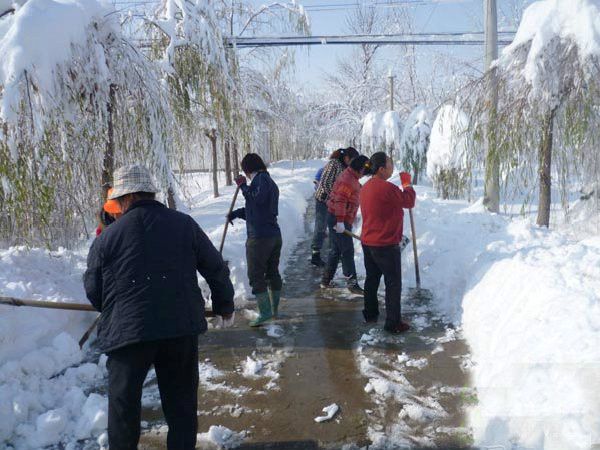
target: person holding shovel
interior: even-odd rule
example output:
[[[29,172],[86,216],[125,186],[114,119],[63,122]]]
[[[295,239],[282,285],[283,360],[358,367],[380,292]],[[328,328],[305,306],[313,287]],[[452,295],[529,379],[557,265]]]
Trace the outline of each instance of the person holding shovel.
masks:
[[[142,388],[151,365],[155,368],[164,413],[168,427],[167,446],[168,450],[191,450],[195,448],[197,432],[198,358],[198,335],[207,330],[202,294],[198,285],[197,272],[206,280],[211,291],[213,312],[229,322],[234,310],[233,296],[234,292],[227,267],[219,253],[192,217],[167,208],[155,199],[156,189],[147,168],[131,164],[115,171],[113,189],[108,200],[116,200],[123,214],[117,221],[108,227],[94,240],[88,256],[84,282],[87,299],[101,314],[98,326],[98,348],[107,355],[108,383],[108,437],[110,450],[135,450],[139,441]]]
[[[235,180],[245,199],[245,207],[236,210],[229,214],[227,218],[231,222],[237,218],[245,220],[247,232],[246,250],[248,279],[257,303],[259,314],[258,318],[250,322],[250,326],[255,327],[260,326],[278,314],[282,285],[282,281],[279,271],[279,263],[282,244],[281,232],[277,220],[278,213],[279,191],[278,187],[267,171],[266,165],[258,154],[250,153],[245,155],[241,162],[241,168],[245,175],[240,175]],[[246,184],[249,178],[250,184]]]
[[[336,149],[330,156],[328,162],[324,167],[316,187],[315,196],[315,222],[314,233],[311,247],[312,251],[311,264],[320,267],[324,267],[325,263],[321,258],[321,251],[326,234],[327,226],[327,216],[328,214],[327,201],[337,179],[348,166],[351,160],[358,155],[358,151],[352,147]]]
[[[404,208],[413,208],[415,204],[416,194],[411,185],[411,175],[405,172],[400,173],[401,188],[387,181],[393,174],[393,160],[383,152],[377,152],[370,157],[372,177],[363,187],[360,194],[360,206],[363,220],[361,237],[366,273],[364,288],[364,306],[363,315],[367,323],[377,323],[379,312],[377,291],[383,274],[385,289],[386,321],[383,329],[394,334],[405,332],[409,329],[409,325],[401,320],[401,252],[400,243],[402,239]]]
[[[322,275],[321,288],[327,288],[331,286],[331,282],[337,270],[338,265],[341,259],[343,272],[347,282],[347,286],[351,293],[362,295],[363,290],[358,283],[354,258],[354,247],[351,235],[347,235],[346,231],[351,232],[353,223],[356,217],[359,206],[359,194],[361,187],[359,179],[370,172],[370,159],[362,154],[352,159],[348,167],[335,182],[327,202],[328,211],[329,243],[329,253],[327,263]]]

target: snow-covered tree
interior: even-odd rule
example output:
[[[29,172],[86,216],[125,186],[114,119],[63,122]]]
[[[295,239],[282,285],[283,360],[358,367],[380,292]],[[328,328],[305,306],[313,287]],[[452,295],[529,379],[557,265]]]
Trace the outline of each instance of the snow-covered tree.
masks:
[[[427,155],[427,175],[433,183],[439,194],[443,199],[456,198],[463,194],[467,186],[468,174],[468,166],[467,153],[468,147],[467,136],[469,121],[465,113],[454,105],[444,105],[439,110],[431,130],[430,143]]]
[[[101,203],[101,186],[117,165],[136,161],[148,165],[157,178],[160,188],[165,192],[173,185],[169,162],[172,148],[171,135],[172,115],[157,72],[152,64],[120,33],[120,24],[113,8],[95,0],[29,0],[21,6],[14,4],[14,13],[5,15],[0,21],[0,203],[2,213],[0,228],[3,236],[12,241],[35,243],[41,241],[58,245],[68,245],[86,229],[90,219]]]
[[[401,167],[405,170],[412,170],[413,176],[413,182],[417,184],[421,173],[426,167],[427,158],[426,157],[429,145],[431,132],[431,124],[427,108],[421,105],[416,107],[411,113],[405,122],[400,145],[400,159]]]
[[[384,113],[374,112],[369,112],[365,117],[362,124],[361,141],[362,151],[366,153],[372,153],[380,151],[386,152],[390,157],[395,158],[400,148],[403,125],[398,112],[394,111],[388,111]]]
[[[538,186],[538,226],[549,226],[552,179],[558,177],[562,195],[563,206],[567,207],[566,196],[567,181],[578,175],[583,181],[598,178],[600,164],[597,150],[600,135],[596,124],[599,118],[598,102],[600,97],[600,3],[596,0],[575,0],[568,2],[557,0],[539,0],[526,9],[513,43],[504,49],[495,66],[498,82],[498,106],[493,125],[494,138],[497,143],[502,172],[526,192]],[[479,100],[486,94],[483,90],[473,90],[479,96],[472,102],[475,106],[471,115],[475,121],[485,104]],[[474,123],[475,136],[481,135],[482,122]],[[532,178],[537,171],[537,184]]]
[[[166,79],[170,99],[179,127],[176,143],[182,148],[198,147],[198,143],[204,135],[209,139],[211,146],[211,157],[213,169],[213,185],[214,195],[218,196],[217,170],[218,162],[218,148],[217,139],[232,122],[232,116],[235,85],[231,69],[235,61],[229,61],[218,20],[210,3],[206,0],[163,0],[152,18],[147,21],[154,44],[153,49]]]

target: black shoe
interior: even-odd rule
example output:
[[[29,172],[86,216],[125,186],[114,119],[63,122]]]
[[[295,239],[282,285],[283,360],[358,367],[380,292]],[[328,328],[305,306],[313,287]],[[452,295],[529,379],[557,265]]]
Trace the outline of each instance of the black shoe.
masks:
[[[394,334],[400,334],[405,332],[409,330],[410,329],[410,325],[406,322],[400,321],[400,323],[394,326],[387,326],[389,325],[384,326],[384,330],[389,333]]]
[[[364,291],[360,286],[355,278],[351,278],[348,282],[347,286],[350,292],[357,295],[364,295]]]
[[[317,267],[323,267],[325,266],[325,262],[321,259],[319,251],[313,251],[312,254],[311,260],[311,264],[312,264]]]

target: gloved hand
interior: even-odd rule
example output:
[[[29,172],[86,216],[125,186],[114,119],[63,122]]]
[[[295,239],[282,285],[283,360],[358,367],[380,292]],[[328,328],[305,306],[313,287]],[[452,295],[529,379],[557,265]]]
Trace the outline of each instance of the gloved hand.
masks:
[[[221,316],[216,316],[215,319],[215,328],[222,329],[232,327],[234,323],[235,316],[235,312],[231,313],[233,314]]]
[[[402,172],[399,174],[400,176],[401,183],[403,188],[410,186],[412,183],[412,178],[410,174],[406,172]]]
[[[343,233],[345,230],[345,226],[343,222],[337,222],[334,229],[335,229],[336,233]]]
[[[242,185],[247,183],[246,177],[242,175],[238,175],[235,179],[235,182],[238,187]]]
[[[236,218],[233,212],[229,213],[228,213],[226,217],[230,225],[233,225],[233,220]]]

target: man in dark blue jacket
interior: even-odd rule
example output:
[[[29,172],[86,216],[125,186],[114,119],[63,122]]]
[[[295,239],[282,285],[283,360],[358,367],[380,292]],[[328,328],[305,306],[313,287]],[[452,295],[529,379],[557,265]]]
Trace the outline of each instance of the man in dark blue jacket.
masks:
[[[241,160],[241,167],[246,176],[236,177],[236,183],[240,188],[246,201],[245,206],[232,212],[228,217],[231,223],[236,217],[246,220],[247,234],[246,250],[248,278],[252,291],[256,298],[260,317],[250,322],[250,326],[259,326],[278,314],[282,285],[282,280],[278,269],[282,244],[281,232],[277,221],[278,211],[279,189],[266,170],[266,166],[260,156],[250,152]],[[249,186],[246,177],[252,179]]]
[[[195,448],[197,428],[198,355],[197,337],[207,329],[202,293],[198,285],[197,271],[204,277],[211,289],[213,312],[227,319],[234,313],[233,292],[228,269],[219,253],[195,221],[189,216],[167,208],[153,199],[156,191],[146,167],[134,165],[121,168],[115,172],[113,190],[109,198],[118,200],[124,214],[95,240],[90,250],[84,280],[87,297],[101,315],[98,327],[98,344],[101,351],[107,354],[109,410],[108,425],[109,447],[113,450],[133,450],[137,448],[140,432],[141,394],[144,381],[151,366],[155,367],[164,414],[169,427],[167,446],[169,450],[191,450]]]

